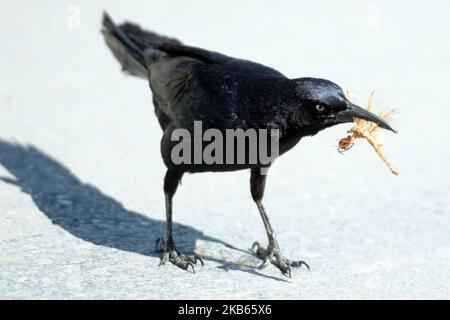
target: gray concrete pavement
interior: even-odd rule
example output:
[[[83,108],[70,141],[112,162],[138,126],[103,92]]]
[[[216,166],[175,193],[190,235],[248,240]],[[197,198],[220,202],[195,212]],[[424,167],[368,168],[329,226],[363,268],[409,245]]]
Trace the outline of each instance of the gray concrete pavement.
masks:
[[[16,2],[0,1],[0,68],[2,75],[0,97],[0,299],[57,298],[159,298],[170,299],[261,298],[450,298],[450,232],[449,107],[448,83],[450,46],[442,38],[450,32],[446,16],[448,2],[438,0],[431,5],[383,1],[266,4],[254,1],[213,4],[199,1],[162,3],[105,1]],[[160,130],[155,118],[146,82],[123,76],[99,34],[101,10],[106,9],[118,20],[128,19],[196,45],[271,65],[291,77],[312,76],[329,78],[356,93],[361,104],[371,89],[378,89],[374,106],[400,108],[394,120],[400,134],[384,133],[386,154],[400,170],[400,177],[393,177],[366,144],[360,142],[342,157],[337,151],[337,143],[349,126],[336,127],[306,140],[277,162],[269,176],[265,202],[285,256],[307,260],[312,270],[294,270],[292,279],[285,278],[272,265],[262,271],[255,269],[258,262],[246,252],[254,240],[265,241],[264,228],[249,193],[248,173],[187,175],[175,199],[176,238],[181,249],[197,252],[205,257],[205,267],[197,267],[195,276],[170,265],[158,267],[159,257],[152,246],[164,229],[164,203],[161,189],[164,167],[159,155]],[[81,10],[80,29],[76,29],[68,6],[74,4]]]

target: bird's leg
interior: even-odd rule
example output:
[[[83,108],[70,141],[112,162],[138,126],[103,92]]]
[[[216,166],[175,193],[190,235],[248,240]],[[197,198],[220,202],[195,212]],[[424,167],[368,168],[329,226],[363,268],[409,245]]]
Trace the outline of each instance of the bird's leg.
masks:
[[[281,255],[280,249],[270,222],[268,216],[262,203],[262,200],[264,192],[266,179],[266,175],[261,175],[260,168],[253,168],[251,171],[251,178],[250,180],[252,197],[258,208],[264,224],[268,238],[268,247],[266,248],[261,247],[259,243],[255,242],[252,246],[253,251],[256,247],[256,256],[263,260],[263,261],[259,268],[264,268],[270,262],[279,268],[283,275],[291,277],[291,267],[299,267],[304,264],[309,270],[309,266],[303,261],[293,261],[286,258]]]
[[[186,270],[190,267],[195,274],[194,266],[198,261],[203,265],[202,259],[196,255],[186,255],[178,251],[175,245],[173,237],[172,207],[173,197],[178,187],[180,181],[183,174],[175,171],[168,170],[164,180],[164,187],[166,211],[166,238],[161,237],[157,239],[156,244],[163,253],[160,264],[162,265],[169,261],[175,265],[185,270]]]

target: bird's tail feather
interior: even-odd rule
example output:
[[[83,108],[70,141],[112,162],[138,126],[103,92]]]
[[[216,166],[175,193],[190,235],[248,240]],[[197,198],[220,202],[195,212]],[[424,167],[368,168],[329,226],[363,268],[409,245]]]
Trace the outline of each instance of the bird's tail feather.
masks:
[[[103,26],[102,31],[107,45],[111,50],[113,54],[122,66],[122,70],[132,75],[147,79],[148,75],[148,64],[153,61],[166,55],[160,51],[155,47],[164,44],[181,44],[178,40],[169,38],[147,31],[143,30],[137,25],[130,23],[125,23],[121,25],[117,26],[105,11],[103,18]],[[151,57],[151,59],[146,58]]]

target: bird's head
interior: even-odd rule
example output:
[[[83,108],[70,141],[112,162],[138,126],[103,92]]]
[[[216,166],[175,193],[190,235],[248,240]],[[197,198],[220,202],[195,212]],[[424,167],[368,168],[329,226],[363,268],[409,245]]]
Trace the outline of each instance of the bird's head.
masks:
[[[303,127],[307,127],[314,133],[326,128],[339,124],[353,122],[354,118],[359,118],[376,123],[380,127],[391,131],[396,132],[394,128],[382,118],[354,104],[347,99],[342,89],[336,84],[330,81],[324,79],[308,78],[300,78],[294,80],[296,84],[296,92],[297,98],[301,100],[301,107],[303,115],[307,117],[307,121],[302,124]]]

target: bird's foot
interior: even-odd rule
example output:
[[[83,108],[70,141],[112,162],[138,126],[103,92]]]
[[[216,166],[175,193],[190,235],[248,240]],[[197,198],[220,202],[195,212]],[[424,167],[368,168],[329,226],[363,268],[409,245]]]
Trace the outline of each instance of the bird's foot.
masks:
[[[258,268],[260,269],[265,268],[269,263],[269,262],[276,266],[285,276],[291,277],[291,267],[300,267],[303,265],[309,270],[309,266],[306,262],[302,261],[293,261],[288,259],[281,255],[279,247],[276,241],[271,241],[273,242],[269,242],[269,246],[266,248],[261,247],[259,243],[255,242],[252,246],[252,250],[256,249],[255,254],[259,259],[263,260],[262,264]]]
[[[204,263],[203,261],[199,256],[195,255],[187,255],[179,252],[176,248],[174,244],[173,240],[166,241],[162,236],[157,239],[156,244],[157,248],[159,248],[163,253],[161,259],[160,266],[165,264],[168,261],[182,269],[188,271],[190,267],[193,273],[195,273],[194,265],[199,261],[203,267]]]

